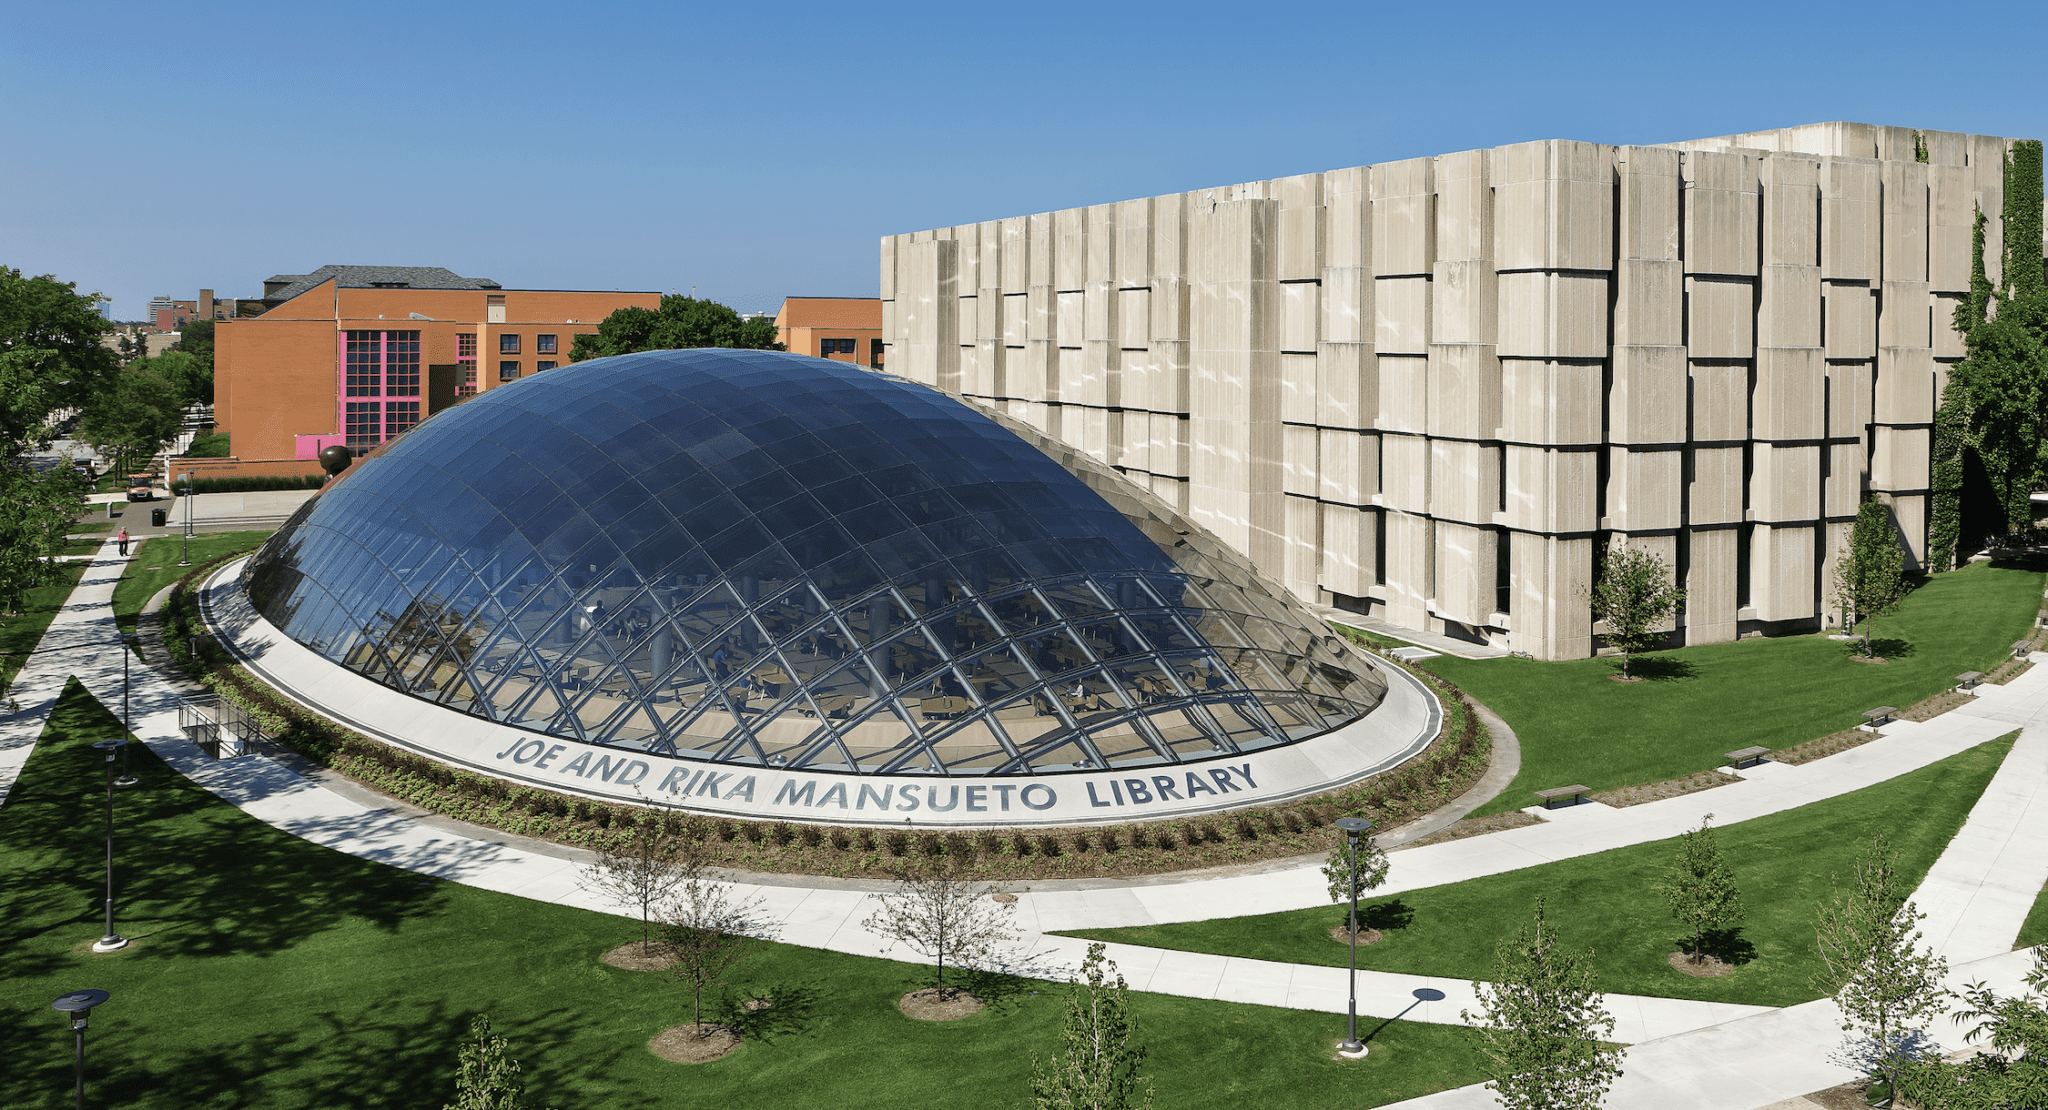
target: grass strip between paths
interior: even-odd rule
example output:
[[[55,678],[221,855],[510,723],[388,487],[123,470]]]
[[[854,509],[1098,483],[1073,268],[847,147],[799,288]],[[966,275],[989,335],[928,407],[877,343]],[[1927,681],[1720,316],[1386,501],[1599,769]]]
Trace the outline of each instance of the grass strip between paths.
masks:
[[[1063,988],[1004,976],[977,982],[991,1005],[964,1021],[928,1024],[901,1015],[896,998],[929,980],[922,966],[763,943],[734,970],[729,991],[774,990],[775,1007],[744,1018],[750,1033],[734,1054],[705,1065],[659,1061],[645,1046],[660,1030],[690,1020],[688,993],[657,975],[604,966],[599,954],[638,935],[637,921],[469,888],[335,852],[264,825],[175,774],[144,749],[132,752],[140,784],[117,793],[117,927],[136,944],[110,957],[85,952],[101,931],[103,778],[91,741],[119,734],[118,721],[73,683],[0,816],[0,1040],[9,1050],[0,1074],[0,1106],[54,1109],[71,1105],[71,1037],[50,1000],[83,987],[109,990],[113,998],[93,1014],[87,1059],[91,1104],[155,1110],[207,1107],[379,1107],[436,1110],[451,1099],[456,1050],[472,1013],[488,1012],[524,1067],[530,1107],[621,1108],[765,1105],[846,1108],[1024,1104],[1033,1060],[1057,1046]],[[1342,1016],[1137,993],[1132,1006],[1162,1107],[1340,1108],[1378,1105],[1479,1081],[1477,1038],[1466,1029],[1401,1022],[1380,1029],[1364,1062],[1334,1060]]]
[[[1724,753],[1755,744],[1779,750],[1851,727],[1865,710],[1881,705],[1909,706],[1954,684],[1954,675],[1967,670],[1990,671],[2028,631],[2040,605],[2044,577],[2038,563],[1980,563],[1931,578],[1904,601],[1897,614],[1877,622],[1875,646],[1887,665],[1850,662],[1855,646],[1816,634],[1682,648],[1637,656],[1633,669],[1651,680],[1625,685],[1608,679],[1617,664],[1609,658],[1547,663],[1518,658],[1470,660],[1441,655],[1418,664],[1456,684],[1507,721],[1521,742],[1522,770],[1502,794],[1474,812],[1477,817],[1534,805],[1534,790],[1582,783],[1599,792],[1679,778],[1726,763]]]
[[[115,589],[113,607],[117,624],[123,632],[135,632],[139,613],[154,595],[173,583],[190,569],[178,565],[185,551],[183,536],[177,535],[148,537],[134,553]],[[273,533],[274,529],[195,534],[189,542],[190,562],[194,567],[222,554],[253,550]]]
[[[2029,914],[2024,923],[2014,945],[2015,948],[2030,947],[2048,943],[2048,886],[2044,886],[2038,895]]]
[[[23,610],[0,621],[0,694],[9,689],[16,674],[25,666],[50,625],[83,575],[86,563],[70,563],[61,568],[55,581],[50,584],[23,592]]]
[[[1672,918],[1659,888],[1679,850],[1672,838],[1363,902],[1366,924],[1384,930],[1387,939],[1358,951],[1361,968],[1482,980],[1493,974],[1495,945],[1526,921],[1538,893],[1548,898],[1548,915],[1567,945],[1595,950],[1596,984],[1601,991],[1772,1006],[1792,1005],[1818,997],[1806,982],[1819,967],[1812,925],[1815,909],[1829,894],[1834,877],[1846,883],[1854,856],[1881,830],[1891,833],[1904,886],[1914,888],[1954,837],[2012,744],[2016,732],[1864,790],[1717,829],[1717,839],[1734,872],[1749,913],[1743,927],[1709,941],[1708,950],[1738,965],[1724,978],[1696,979],[1669,968],[1667,954],[1690,946],[1691,932]],[[1278,913],[1167,925],[1074,931],[1068,936],[1284,962],[1345,966],[1348,950],[1329,934],[1345,920],[1341,905]],[[1393,874],[1400,875],[1404,853],[1393,854]]]

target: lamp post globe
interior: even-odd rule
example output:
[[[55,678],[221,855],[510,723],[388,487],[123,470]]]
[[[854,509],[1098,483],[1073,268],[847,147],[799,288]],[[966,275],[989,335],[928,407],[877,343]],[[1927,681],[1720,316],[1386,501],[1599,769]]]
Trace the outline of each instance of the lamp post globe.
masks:
[[[92,945],[92,951],[99,953],[111,952],[126,947],[129,942],[114,930],[114,890],[113,873],[114,851],[112,805],[115,781],[114,768],[118,755],[129,743],[125,738],[96,741],[91,747],[103,751],[106,782],[106,862],[105,935]]]
[[[84,1109],[84,1037],[90,1011],[110,998],[109,992],[95,988],[67,993],[51,1003],[52,1009],[67,1015],[75,1037],[75,1105],[78,1110]]]
[[[1338,818],[1334,825],[1346,835],[1349,861],[1349,890],[1350,916],[1348,932],[1350,960],[1349,977],[1349,996],[1347,1037],[1338,1047],[1339,1054],[1351,1060],[1366,1057],[1370,1049],[1357,1037],[1356,970],[1357,933],[1355,911],[1359,891],[1358,886],[1357,853],[1360,837],[1371,829],[1372,823],[1366,819],[1354,817]]]

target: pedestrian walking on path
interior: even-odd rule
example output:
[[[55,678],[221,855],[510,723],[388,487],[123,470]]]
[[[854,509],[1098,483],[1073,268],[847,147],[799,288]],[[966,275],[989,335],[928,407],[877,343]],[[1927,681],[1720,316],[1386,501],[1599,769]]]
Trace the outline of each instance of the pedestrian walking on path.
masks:
[[[130,539],[124,525],[118,533],[119,553],[122,557],[126,557],[129,553],[129,547]]]

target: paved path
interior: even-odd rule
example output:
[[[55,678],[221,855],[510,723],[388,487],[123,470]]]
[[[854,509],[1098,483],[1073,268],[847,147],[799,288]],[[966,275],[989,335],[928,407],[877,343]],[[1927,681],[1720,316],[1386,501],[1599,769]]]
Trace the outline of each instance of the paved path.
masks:
[[[1916,897],[1933,913],[1928,936],[1958,960],[1989,957],[1957,970],[2017,983],[2023,964],[1991,951],[2009,947],[2048,867],[2048,791],[2036,796],[2048,729],[2048,666],[1930,722],[1893,724],[1879,740],[1804,767],[1768,765],[1746,771],[1742,783],[1621,811],[1591,804],[1548,813],[1544,824],[1396,853],[1386,894],[1473,878],[1676,835],[1711,810],[1724,825],[1856,790],[1939,760],[2020,726],[2028,726],[2020,745]],[[338,850],[496,891],[602,910],[611,909],[576,888],[579,853],[530,850],[479,830],[417,819],[396,806],[365,804],[265,758],[209,761],[177,733],[174,689],[152,670],[135,670],[132,700],[135,732],[178,771],[265,822]],[[1608,1104],[1745,1110],[1841,1082],[1855,1073],[1827,1056],[1842,1038],[1829,1001],[1784,1010],[1615,994],[1607,999],[1630,1050],[1629,1073]],[[1181,921],[1329,904],[1313,867],[1256,874],[1026,892],[1017,906],[1022,941],[1012,964],[1020,971],[1057,975],[1078,963],[1085,943],[1047,935],[1046,930]],[[25,758],[66,673],[75,673],[107,704],[119,705],[121,679],[110,602],[121,564],[107,545],[18,681],[25,712],[0,729],[0,800]],[[1338,1013],[1345,1009],[1344,970],[1113,945],[1110,953],[1135,989]],[[860,927],[872,904],[860,889],[794,880],[744,888],[785,942],[866,955],[887,954],[885,942]],[[1475,1005],[1470,982],[1374,972],[1360,974],[1360,1013],[1459,1024],[1458,1010]],[[1490,1095],[1474,1086],[1416,1101],[1434,1106],[1492,1105]],[[1426,985],[1446,992],[1444,1001],[1411,1006],[1411,991]]]

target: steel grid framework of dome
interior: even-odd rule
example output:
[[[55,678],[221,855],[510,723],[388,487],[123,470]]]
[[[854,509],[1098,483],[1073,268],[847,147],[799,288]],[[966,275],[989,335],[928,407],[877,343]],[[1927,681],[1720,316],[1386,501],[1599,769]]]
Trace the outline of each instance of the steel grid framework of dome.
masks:
[[[587,743],[728,764],[867,774],[1012,775],[1195,762],[1295,742],[1369,714],[1386,694],[1386,679],[1232,550],[1108,468],[1030,429],[922,385],[837,362],[780,353],[708,349],[650,352],[577,364],[495,389],[441,413],[354,467],[301,509],[250,561],[242,580],[256,609],[296,642],[385,686],[493,721]]]

